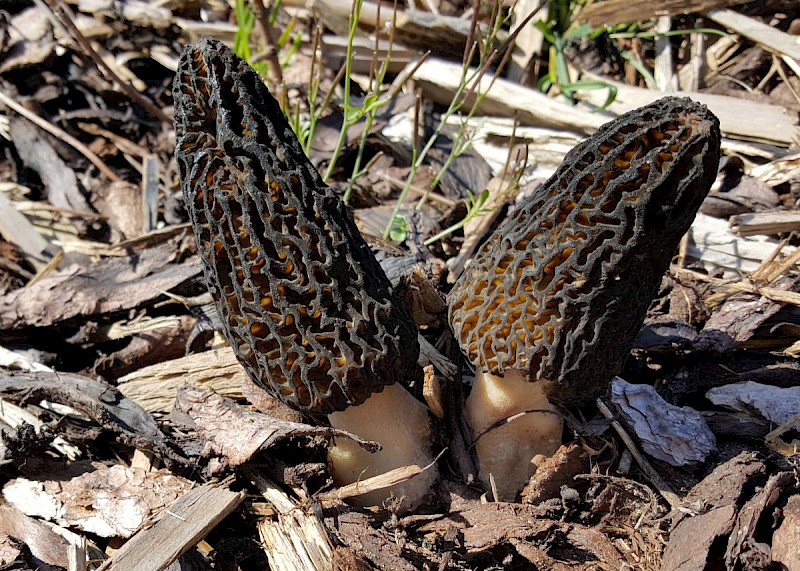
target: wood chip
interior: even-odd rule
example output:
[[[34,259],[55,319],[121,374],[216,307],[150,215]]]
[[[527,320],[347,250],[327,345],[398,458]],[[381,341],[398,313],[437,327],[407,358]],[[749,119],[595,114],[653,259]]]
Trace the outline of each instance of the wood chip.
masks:
[[[705,512],[685,521],[672,532],[662,560],[661,571],[704,571],[707,567],[709,559],[715,560],[720,555],[711,550],[719,537],[727,537],[733,528],[736,514],[736,506],[728,504],[718,507],[714,507]]]
[[[178,264],[170,263],[177,254],[172,246],[167,245],[146,250],[140,255],[115,259],[108,259],[84,268],[72,267],[49,275],[30,287],[16,290],[0,298],[0,330],[13,329],[27,326],[46,327],[74,317],[86,317],[128,310],[154,299],[199,273],[200,265],[194,260]]]
[[[730,534],[724,560],[726,569],[765,568],[772,560],[770,553],[770,547],[760,541],[757,532],[760,528],[759,523],[763,515],[770,518],[774,507],[785,493],[794,488],[795,476],[790,472],[779,472],[772,475],[767,482],[740,510],[735,524]]]
[[[730,96],[678,91],[671,95],[691,98],[706,105],[720,119],[720,127],[723,135],[751,141],[788,147],[792,145],[798,129],[798,116],[781,106],[766,104]],[[591,73],[583,73],[582,78],[602,81],[617,88],[617,97],[608,108],[611,113],[620,114],[653,102],[664,95],[660,92],[616,82]],[[607,90],[588,90],[581,92],[581,99],[599,107],[606,101]]]
[[[230,489],[231,480],[221,482],[205,484],[187,492],[158,516],[152,525],[142,530],[130,540],[106,562],[100,567],[98,571],[160,571],[192,547],[238,506],[245,497],[245,492],[235,492]]]
[[[17,150],[25,164],[37,172],[42,180],[47,192],[48,202],[54,206],[82,212],[92,212],[92,209],[78,187],[77,178],[73,170],[69,168],[59,156],[43,133],[26,119],[14,118],[10,123],[12,139]]]
[[[712,8],[727,7],[746,3],[751,0],[661,0],[657,3],[646,0],[606,0],[602,2],[595,2],[588,5],[577,13],[577,21],[587,21],[592,28],[608,25],[637,22],[654,19],[659,16],[665,15],[670,16],[700,12]]]
[[[242,385],[247,376],[229,346],[221,349],[199,353],[141,368],[118,379],[118,388],[124,395],[140,404],[147,412],[167,413],[172,409],[177,391],[181,386],[188,383],[211,390],[223,396],[234,398],[242,398]]]
[[[123,441],[131,445],[154,451],[166,458],[179,458],[169,445],[169,439],[160,431],[153,418],[134,402],[126,398],[115,388],[106,383],[75,374],[55,372],[20,373],[0,370],[0,395],[18,399],[22,397],[31,401],[44,400],[67,405],[85,414],[99,425],[115,434]]]
[[[586,473],[589,469],[588,455],[579,444],[573,442],[560,447],[552,457],[546,458],[537,463],[536,470],[522,493],[522,502],[535,505],[550,499],[559,497],[562,486],[574,486],[574,475],[582,473]]]
[[[36,230],[26,217],[22,215],[8,199],[0,191],[0,233],[7,240],[15,244],[23,252],[30,263],[37,268],[43,268],[51,255],[51,250],[46,240]]]
[[[617,377],[612,381],[610,401],[616,406],[619,419],[639,438],[643,451],[651,456],[675,466],[684,466],[704,462],[716,448],[716,440],[700,413],[688,407],[677,407],[667,402],[649,385],[637,385],[631,384]]]
[[[205,456],[221,456],[232,466],[237,466],[245,462],[258,452],[266,450],[288,439],[316,436],[329,438],[335,436],[350,438],[367,450],[375,450],[378,444],[363,440],[343,430],[284,421],[261,414],[245,410],[231,401],[213,393],[189,386],[185,386],[179,390],[175,405],[174,419],[202,431],[209,444],[204,451]]]
[[[62,567],[68,567],[68,556],[69,542],[55,532],[47,525],[33,518],[27,516],[12,506],[6,505],[0,505],[0,536],[9,536],[14,538],[26,545],[34,556],[45,563]]]
[[[739,293],[726,300],[721,307],[711,315],[693,343],[695,349],[701,351],[712,351],[720,354],[733,350],[751,339],[759,328],[771,317],[777,314],[783,308],[783,303],[758,294]],[[799,278],[781,277],[773,284],[771,289],[791,293],[798,287]]]
[[[775,250],[777,244],[775,240],[760,236],[741,237],[732,233],[729,224],[726,220],[722,220],[699,213],[689,231],[689,245],[686,253],[693,258],[698,259],[708,268],[710,272],[720,268],[733,271],[726,272],[728,277],[739,277],[742,273],[755,271]],[[790,246],[784,248],[784,253],[791,254],[796,250]]]
[[[517,117],[523,124],[577,131],[586,134],[592,133],[609,120],[609,116],[574,107],[550,98],[538,91],[498,77],[478,109],[478,114]],[[414,75],[415,84],[422,89],[424,97],[445,105],[449,105],[457,88],[462,72],[462,65],[434,58],[428,58],[418,69]],[[484,76],[475,88],[484,93],[489,89],[492,79],[488,76]],[[475,99],[469,98],[467,104],[467,110]]]
[[[6,501],[27,515],[42,518],[72,529],[77,529],[103,537],[130,537],[154,514],[165,508],[191,487],[192,483],[166,470],[147,472],[140,469],[117,465],[89,472],[65,481],[39,481],[22,478],[13,479],[3,487],[3,496]]]
[[[787,571],[800,571],[800,495],[793,495],[788,500],[782,511],[783,521],[773,534],[771,555],[774,562],[783,564]]]
[[[705,12],[708,18],[736,33],[746,37],[770,51],[779,54],[788,56],[800,62],[800,45],[797,41],[797,37],[786,33],[776,28],[740,13],[726,9],[715,9]]]
[[[710,389],[705,396],[715,405],[751,414],[755,413],[775,424],[782,424],[793,418],[800,410],[800,387],[791,387],[783,388],[750,381],[740,382]]]
[[[301,506],[272,481],[259,475],[249,471],[250,478],[267,500],[271,502],[278,513],[277,518],[266,518],[258,523],[259,533],[272,571],[330,571],[333,554],[333,544],[323,523],[311,509]]]
[[[737,505],[751,494],[753,487],[765,481],[766,466],[752,452],[744,452],[718,466],[689,492],[684,499],[685,508],[676,514],[675,527],[671,534],[662,559],[662,571],[702,571],[706,569],[709,561],[720,561],[724,554],[719,540],[728,537],[735,523],[737,512]]]
[[[763,235],[772,235],[793,232],[800,230],[800,211],[787,211],[783,212],[767,212],[740,214],[731,218],[730,223],[732,231],[740,236]]]

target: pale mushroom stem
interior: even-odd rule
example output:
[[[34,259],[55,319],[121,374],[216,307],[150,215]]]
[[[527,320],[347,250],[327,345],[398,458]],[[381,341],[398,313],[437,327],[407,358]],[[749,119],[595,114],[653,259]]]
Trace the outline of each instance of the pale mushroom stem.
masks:
[[[510,370],[503,377],[478,371],[474,385],[465,405],[466,419],[477,440],[475,448],[479,463],[479,478],[485,485],[489,485],[489,475],[493,474],[499,501],[513,501],[526,484],[534,470],[531,460],[537,455],[551,456],[560,445],[563,424],[560,416],[545,394],[546,381],[529,382],[526,373],[519,370]],[[516,414],[532,410],[553,412],[535,412],[523,415],[490,430],[491,425]]]
[[[337,485],[345,485],[387,472],[396,468],[413,465],[424,467],[433,462],[434,458],[431,451],[432,430],[427,408],[399,384],[393,384],[384,388],[381,392],[372,394],[364,403],[327,415],[332,427],[352,432],[365,439],[380,442],[382,450],[375,453],[369,453],[350,440],[340,438],[329,450],[328,458],[331,465],[333,478]],[[405,498],[402,505],[406,509],[414,509],[431,491],[438,474],[435,466],[413,478],[391,487],[364,494],[354,499],[353,503],[361,506],[378,505],[391,495]]]

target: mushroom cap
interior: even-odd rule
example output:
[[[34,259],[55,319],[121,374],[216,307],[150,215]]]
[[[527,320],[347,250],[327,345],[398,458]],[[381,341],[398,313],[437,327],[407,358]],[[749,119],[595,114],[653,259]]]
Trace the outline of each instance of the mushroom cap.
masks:
[[[531,380],[551,380],[559,400],[583,399],[603,391],[612,377],[620,371],[679,242],[693,220],[716,175],[720,152],[719,121],[706,107],[687,98],[668,97],[621,116],[604,126],[569,152],[553,176],[533,193],[532,197],[506,218],[477,252],[470,266],[459,278],[448,296],[450,321],[460,345],[473,363],[490,373],[500,375],[511,368],[527,371]]]
[[[411,376],[416,369],[418,349],[416,330],[408,310],[396,300],[391,285],[355,225],[342,201],[323,181],[304,153],[275,99],[251,67],[220,42],[207,37],[186,48],[179,63],[174,88],[177,165],[186,204],[193,225],[208,287],[215,301],[227,339],[252,380],[290,406],[305,412],[325,414],[359,404],[384,386]]]

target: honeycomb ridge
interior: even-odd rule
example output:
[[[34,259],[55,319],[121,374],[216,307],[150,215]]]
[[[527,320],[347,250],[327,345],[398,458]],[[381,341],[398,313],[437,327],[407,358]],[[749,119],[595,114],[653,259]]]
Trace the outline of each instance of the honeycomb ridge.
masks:
[[[498,374],[510,369],[530,370],[530,380],[545,379],[555,384],[558,397],[567,401],[590,396],[602,391],[613,376],[620,371],[679,242],[693,220],[716,175],[720,152],[719,121],[706,107],[687,98],[668,97],[621,116],[604,126],[569,152],[553,176],[535,192],[529,201],[510,215],[485,242],[449,294],[449,317],[457,339],[472,362],[487,372]]]
[[[396,300],[392,287],[352,220],[345,205],[323,181],[306,156],[274,98],[251,67],[216,40],[205,38],[186,48],[180,61],[173,89],[175,106],[176,158],[185,202],[194,228],[208,286],[233,349],[252,380],[295,409],[314,414],[326,414],[362,403],[369,395],[411,375],[418,357],[416,330],[408,310]]]

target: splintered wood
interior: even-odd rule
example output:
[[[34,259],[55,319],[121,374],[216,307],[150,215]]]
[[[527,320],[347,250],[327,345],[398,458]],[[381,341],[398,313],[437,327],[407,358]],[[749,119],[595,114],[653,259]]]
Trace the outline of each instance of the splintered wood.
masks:
[[[241,503],[245,496],[244,492],[235,492],[230,489],[230,480],[218,483],[202,485],[187,492],[155,518],[151,525],[142,529],[100,567],[98,571],[160,571],[174,561],[182,554],[191,548]]]
[[[660,0],[657,4],[647,0],[606,0],[604,1],[591,3],[578,13],[578,19],[587,21],[593,27],[653,19],[660,16],[672,16],[706,11],[715,8],[731,7],[749,2],[751,0]]]

